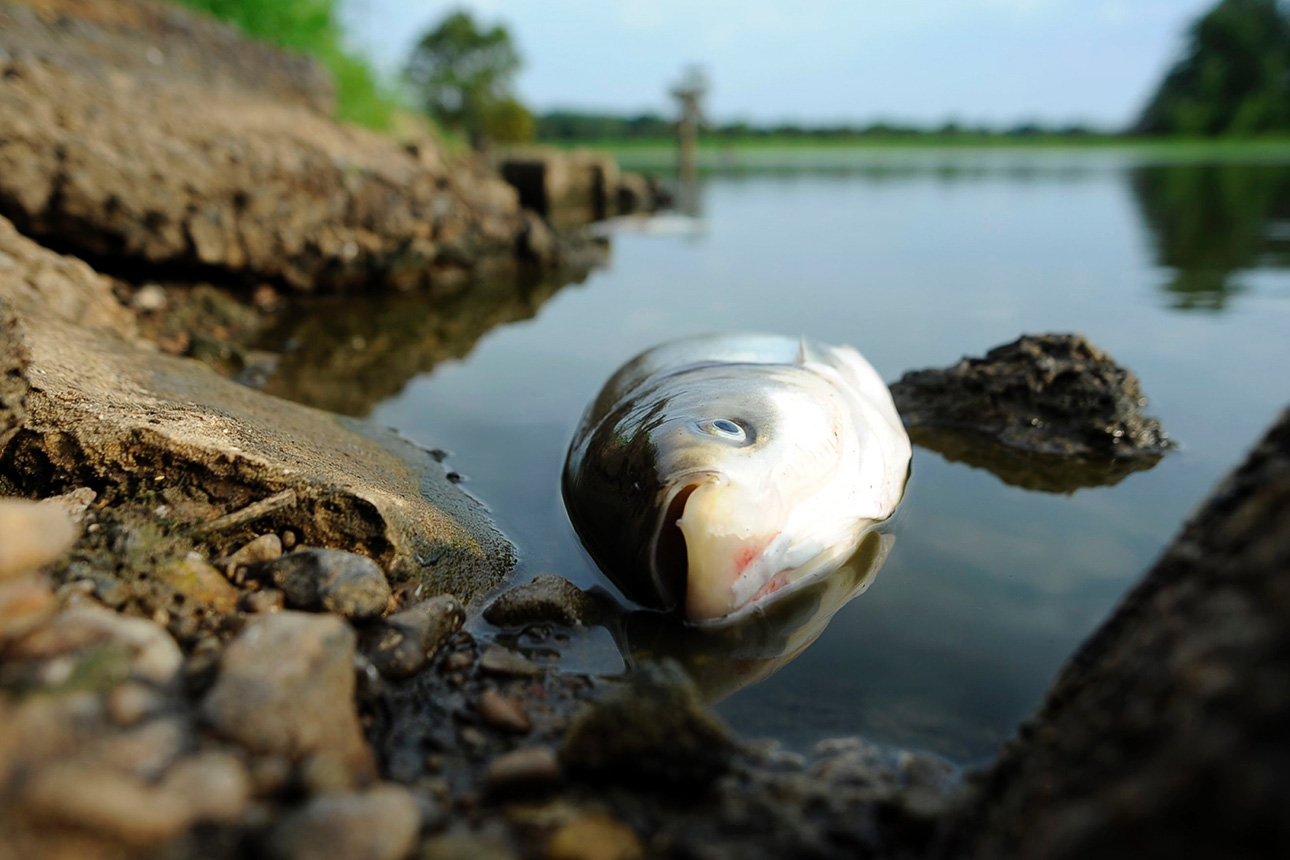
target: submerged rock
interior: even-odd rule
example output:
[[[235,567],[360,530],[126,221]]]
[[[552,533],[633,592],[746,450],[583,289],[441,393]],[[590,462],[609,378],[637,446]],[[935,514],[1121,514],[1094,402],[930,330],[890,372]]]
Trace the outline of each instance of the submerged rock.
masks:
[[[484,618],[490,623],[500,627],[521,627],[528,624],[547,622],[571,627],[596,623],[600,616],[599,607],[593,598],[566,579],[558,576],[543,574],[502,594],[483,612]]]
[[[1158,457],[1172,446],[1158,421],[1143,414],[1145,400],[1136,377],[1083,337],[1066,333],[1024,337],[989,351],[984,358],[966,358],[950,368],[908,372],[890,388],[903,421],[911,428],[947,428],[986,435],[1006,447],[1041,454],[1092,459]]]
[[[1122,858],[1199,856],[1269,857],[1290,855],[1290,820],[1285,815],[1290,754],[1290,491],[1290,412],[1286,412],[1239,469],[1226,479],[1114,613],[1068,662],[1039,710],[980,783],[977,802],[959,825],[956,857]]]

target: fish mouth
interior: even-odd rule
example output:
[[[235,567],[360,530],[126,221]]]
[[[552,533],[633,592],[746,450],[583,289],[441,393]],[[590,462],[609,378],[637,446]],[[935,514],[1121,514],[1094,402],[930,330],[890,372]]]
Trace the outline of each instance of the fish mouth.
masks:
[[[650,562],[655,588],[665,607],[670,609],[684,602],[688,584],[688,548],[684,534],[679,524],[690,496],[701,486],[701,482],[690,482],[673,494],[665,507],[653,540]]]

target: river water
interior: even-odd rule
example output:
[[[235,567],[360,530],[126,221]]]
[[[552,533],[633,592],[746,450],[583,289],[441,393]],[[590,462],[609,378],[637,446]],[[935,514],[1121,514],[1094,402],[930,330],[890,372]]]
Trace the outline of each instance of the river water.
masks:
[[[720,701],[717,712],[747,736],[772,736],[801,749],[825,737],[859,733],[881,741],[930,749],[967,764],[987,758],[1036,704],[1066,656],[1108,613],[1223,474],[1236,464],[1290,396],[1290,167],[1273,164],[1153,163],[1124,152],[862,154],[812,170],[753,171],[707,178],[699,190],[697,229],[614,235],[610,262],[581,283],[532,299],[528,318],[498,326],[371,408],[369,417],[421,443],[450,451],[450,464],[521,549],[520,577],[556,572],[584,586],[605,585],[568,526],[559,494],[559,475],[569,437],[584,406],[618,365],[640,350],[676,336],[713,331],[768,331],[856,345],[889,381],[910,369],[945,365],[1028,333],[1080,331],[1138,374],[1154,413],[1181,447],[1154,467],[1107,486],[1050,494],[1009,485],[993,474],[916,447],[911,484],[894,528],[895,544],[870,590],[841,610],[813,646],[769,678]],[[622,666],[607,634],[591,632],[582,644],[586,666],[613,673]]]

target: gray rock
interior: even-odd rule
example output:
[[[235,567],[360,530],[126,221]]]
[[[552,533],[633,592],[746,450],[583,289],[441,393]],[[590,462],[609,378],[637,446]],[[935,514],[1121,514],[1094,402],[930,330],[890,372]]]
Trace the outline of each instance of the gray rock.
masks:
[[[477,702],[476,710],[482,722],[496,729],[517,734],[526,734],[532,730],[532,722],[522,702],[512,697],[504,696],[494,689],[490,688],[482,691]]]
[[[599,608],[591,597],[566,579],[555,575],[543,574],[502,594],[483,613],[486,620],[499,627],[520,627],[532,623],[549,622],[571,627],[581,625],[595,624],[599,618]]]
[[[283,543],[276,533],[267,533],[254,539],[218,561],[217,564],[231,577],[239,567],[246,567],[278,559],[283,553]]]
[[[548,787],[558,783],[561,777],[560,763],[556,751],[549,747],[532,747],[515,750],[502,754],[490,762],[486,774],[486,783],[490,791],[501,794]]]
[[[365,636],[365,652],[383,676],[394,678],[405,678],[417,674],[427,665],[444,641],[461,627],[465,616],[460,603],[449,594],[425,601],[387,617],[382,625]]]
[[[255,617],[221,654],[217,679],[202,704],[202,715],[216,732],[255,752],[280,754],[294,761],[315,760],[332,764],[350,785],[360,784],[373,775],[373,761],[362,735],[354,701],[355,634],[343,621],[333,616],[285,612]]]
[[[706,709],[695,686],[678,665],[671,662],[646,665],[631,674],[625,684],[574,717],[560,747],[560,759],[567,768],[605,781],[702,789],[728,768],[736,746],[727,727]]]
[[[420,811],[416,800],[406,788],[391,784],[384,784],[362,793],[331,794],[315,798],[299,810],[285,817],[273,828],[268,844],[270,855],[281,860],[390,860],[403,860],[411,854],[420,829]]]
[[[393,578],[422,580],[429,595],[451,592],[467,602],[498,584],[514,562],[513,549],[488,520],[481,506],[448,480],[442,466],[424,452],[388,434],[240,386],[191,361],[162,355],[133,340],[133,322],[113,298],[109,285],[80,262],[51,253],[18,235],[10,223],[0,218],[0,247],[16,264],[0,271],[0,471],[23,492],[44,492],[51,472],[67,482],[116,487],[148,487],[180,521],[209,522],[291,489],[296,503],[269,515],[267,525],[299,533],[303,543],[351,547],[373,557]]]
[[[354,620],[366,620],[379,616],[387,608],[391,594],[390,587],[379,565],[367,557],[341,550],[317,548],[303,548],[257,567],[257,574],[268,579],[283,592],[286,605],[292,608],[333,612]]]
[[[908,372],[890,388],[903,420],[911,428],[946,428],[989,436],[1006,447],[1038,454],[1099,459],[1148,457],[1157,458],[1172,446],[1158,421],[1143,414],[1144,397],[1136,377],[1080,335],[1053,334],[1024,337],[991,350],[984,358],[966,358],[950,368]]]
[[[956,855],[966,857],[1129,858],[1158,857],[1277,857],[1290,855],[1290,820],[1285,813],[1290,789],[1285,762],[1290,761],[1290,550],[1290,412],[1285,412],[1240,468],[1227,478],[1110,618],[1067,663],[1041,707],[978,785],[978,800],[957,827]]]
[[[482,671],[492,675],[522,677],[535,677],[542,674],[542,669],[522,655],[498,645],[489,645],[479,657],[479,666]]]

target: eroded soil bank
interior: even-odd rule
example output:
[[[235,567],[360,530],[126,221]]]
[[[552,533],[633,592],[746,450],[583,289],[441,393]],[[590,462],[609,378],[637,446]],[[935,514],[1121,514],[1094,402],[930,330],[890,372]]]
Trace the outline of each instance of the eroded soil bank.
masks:
[[[489,326],[529,315],[563,283],[579,278],[606,250],[555,231],[487,166],[446,158],[429,141],[406,147],[330,122],[328,81],[312,64],[245,42],[223,27],[160,4],[48,0],[0,6],[0,289],[0,598],[0,857],[832,857],[1275,856],[1290,850],[1284,807],[1290,699],[1290,412],[1210,499],[1110,620],[1075,654],[1040,710],[987,773],[965,775],[938,757],[850,738],[826,742],[805,756],[732,734],[706,710],[692,682],[672,663],[651,664],[620,680],[560,672],[557,655],[582,627],[605,622],[605,606],[554,576],[498,596],[516,552],[454,479],[442,457],[348,418],[445,356],[462,355]],[[1089,343],[1062,336],[1025,340],[952,369],[907,377],[922,406],[905,410],[911,422],[999,438],[1015,453],[1097,463],[1099,481],[1167,450],[1129,377]],[[395,301],[313,298],[319,292],[408,291]],[[481,612],[502,632],[487,642],[461,629]]]

